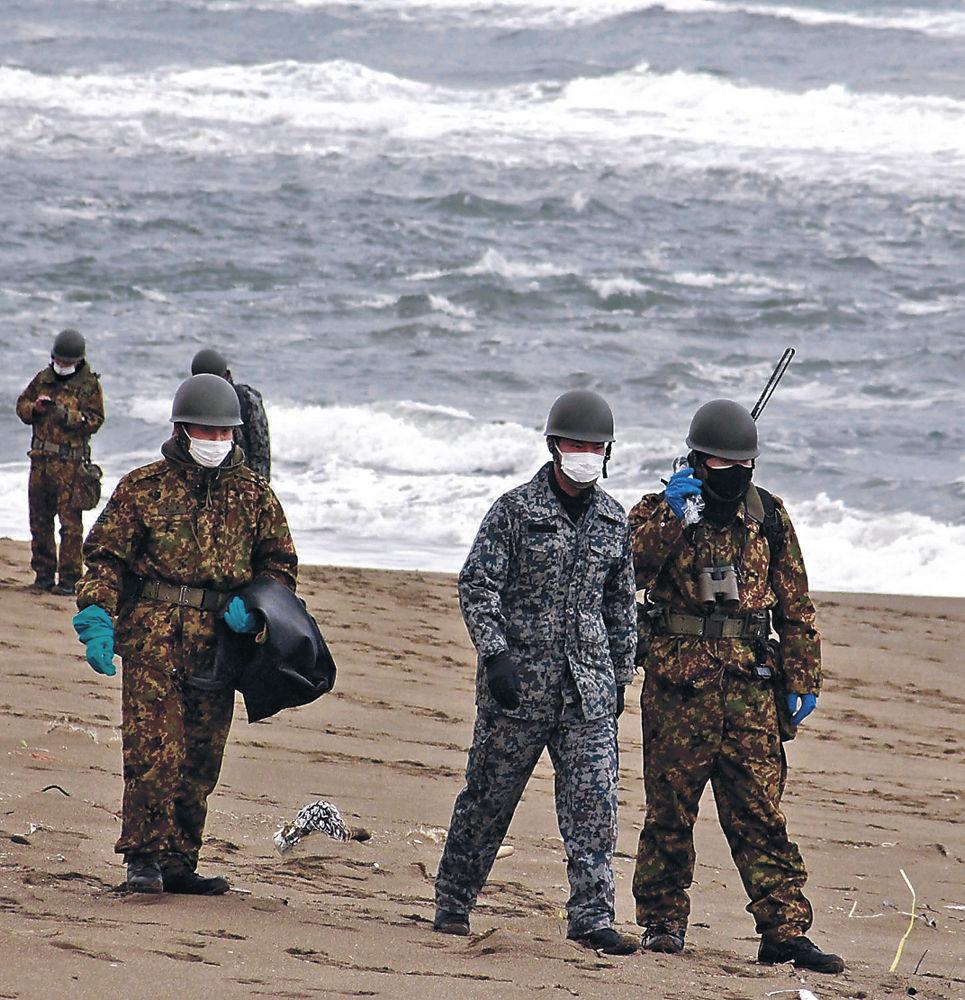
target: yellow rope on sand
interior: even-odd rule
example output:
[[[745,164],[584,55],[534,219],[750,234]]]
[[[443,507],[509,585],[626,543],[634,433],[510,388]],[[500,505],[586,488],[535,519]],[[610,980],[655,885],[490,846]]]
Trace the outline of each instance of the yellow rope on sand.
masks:
[[[916,892],[903,869],[898,869],[901,875],[909,889],[912,895],[912,901],[910,921],[909,925],[898,946],[895,957],[889,969],[889,973],[894,973],[900,962],[905,944],[913,929],[916,917],[915,913],[916,909]]]

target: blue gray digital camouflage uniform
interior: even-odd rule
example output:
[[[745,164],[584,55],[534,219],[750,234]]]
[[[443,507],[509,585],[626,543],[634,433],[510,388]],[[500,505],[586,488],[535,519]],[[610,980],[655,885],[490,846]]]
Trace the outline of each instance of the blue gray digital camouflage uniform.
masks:
[[[234,441],[244,452],[246,466],[270,481],[271,465],[270,438],[267,417],[261,393],[249,385],[231,381],[239,401],[243,424],[234,430]]]
[[[466,773],[466,785],[458,796],[436,882],[436,909],[467,916],[486,880],[524,788],[543,749],[547,748],[554,766],[557,816],[566,851],[570,892],[568,906],[569,934],[574,937],[612,926],[614,890],[612,856],[616,838],[618,762],[616,736],[616,687],[628,685],[634,675],[635,629],[634,583],[626,512],[598,486],[579,524],[572,523],[550,487],[551,464],[546,464],[531,481],[499,497],[484,519],[459,578],[460,602],[468,630],[479,656],[476,691],[477,717]],[[488,689],[484,659],[503,651],[510,652],[520,675],[520,706],[513,711],[499,707]]]

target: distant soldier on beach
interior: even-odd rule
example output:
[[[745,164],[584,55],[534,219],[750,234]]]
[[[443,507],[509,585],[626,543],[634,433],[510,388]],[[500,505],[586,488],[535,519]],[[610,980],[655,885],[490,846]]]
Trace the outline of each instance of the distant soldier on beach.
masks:
[[[435,931],[468,936],[470,913],[485,882],[524,789],[545,747],[554,765],[557,815],[566,853],[570,895],[567,906],[569,938],[609,954],[631,954],[636,942],[615,931],[612,857],[616,841],[618,764],[616,719],[623,710],[625,687],[633,678],[635,638],[634,589],[627,522],[623,508],[596,484],[605,471],[614,435],[612,411],[604,399],[594,392],[579,390],[564,393],[553,405],[544,431],[551,458],[529,482],[501,496],[485,516],[459,578],[460,604],[478,659],[476,690],[477,716],[464,787],[457,798],[436,880]]]
[[[645,680],[641,696],[646,807],[633,883],[637,921],[643,928],[643,949],[674,954],[683,951],[695,861],[693,834],[700,797],[708,781],[713,786],[718,816],[750,902],[760,940],[758,961],[769,964],[791,962],[797,967],[830,974],[844,970],[840,957],[823,952],[805,936],[812,923],[812,907],[802,891],[808,874],[797,846],[789,840],[780,806],[787,771],[782,742],[814,710],[821,683],[820,640],[800,546],[783,502],[752,483],[754,461],[759,453],[757,427],[750,413],[734,401],[719,399],[700,407],[689,426],[687,464],[673,473],[664,492],[645,495],[630,513],[636,585],[646,592],[639,649],[645,654]]]
[[[214,374],[228,381],[234,388],[239,400],[242,424],[235,429],[234,438],[236,444],[243,449],[245,464],[270,482],[271,462],[269,428],[262,395],[250,385],[234,382],[225,357],[214,349],[206,348],[198,351],[192,360],[191,374]]]
[[[242,421],[234,389],[222,378],[206,374],[189,377],[177,390],[172,409],[173,435],[162,445],[162,459],[124,475],[84,544],[87,571],[79,586],[74,626],[95,672],[113,676],[114,641],[124,663],[122,680],[124,787],[122,827],[114,850],[125,855],[129,890],[216,895],[229,890],[226,879],[196,874],[209,796],[217,783],[232,715],[234,692],[231,686],[207,691],[191,681],[211,674],[219,617],[236,633],[256,631],[256,619],[235,592],[258,577],[270,576],[294,591],[298,561],[283,510],[265,479],[243,466],[241,451],[232,442],[232,429]]]
[[[16,409],[18,417],[33,429],[29,453],[31,462],[28,491],[29,519],[32,541],[31,566],[35,574],[34,587],[70,596],[82,572],[83,510],[91,506],[84,501],[83,467],[90,457],[90,438],[104,423],[104,406],[99,378],[86,363],[86,340],[77,330],[65,329],[57,335],[53,344],[50,363],[34,377],[18,399]],[[57,552],[54,525],[55,516],[60,520],[60,548]]]

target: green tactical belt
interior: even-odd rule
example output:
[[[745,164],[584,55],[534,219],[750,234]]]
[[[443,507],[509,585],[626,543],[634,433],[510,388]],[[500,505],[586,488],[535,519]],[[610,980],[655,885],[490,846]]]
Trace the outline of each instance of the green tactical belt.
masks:
[[[770,633],[770,615],[768,611],[754,612],[745,615],[733,617],[720,617],[712,615],[707,617],[695,616],[666,611],[657,634],[691,636],[705,638],[721,638],[766,639]]]
[[[139,597],[159,601],[179,606],[189,607],[204,611],[218,611],[226,602],[229,595],[215,590],[167,584],[159,580],[142,578],[139,591]]]
[[[84,458],[86,450],[83,446],[79,447],[74,447],[67,444],[61,444],[37,438],[33,438],[31,445],[31,450],[53,455],[62,459],[75,459],[79,460]]]

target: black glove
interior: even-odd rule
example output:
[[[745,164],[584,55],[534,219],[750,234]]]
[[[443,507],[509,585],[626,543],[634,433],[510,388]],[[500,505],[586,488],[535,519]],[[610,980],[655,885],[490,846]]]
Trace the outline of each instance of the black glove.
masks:
[[[615,717],[618,718],[622,715],[625,707],[625,685],[618,685],[616,688],[616,708]]]
[[[488,684],[492,696],[501,707],[510,710],[518,709],[520,702],[520,684],[516,667],[511,657],[507,651],[503,651],[486,659],[485,664]]]

